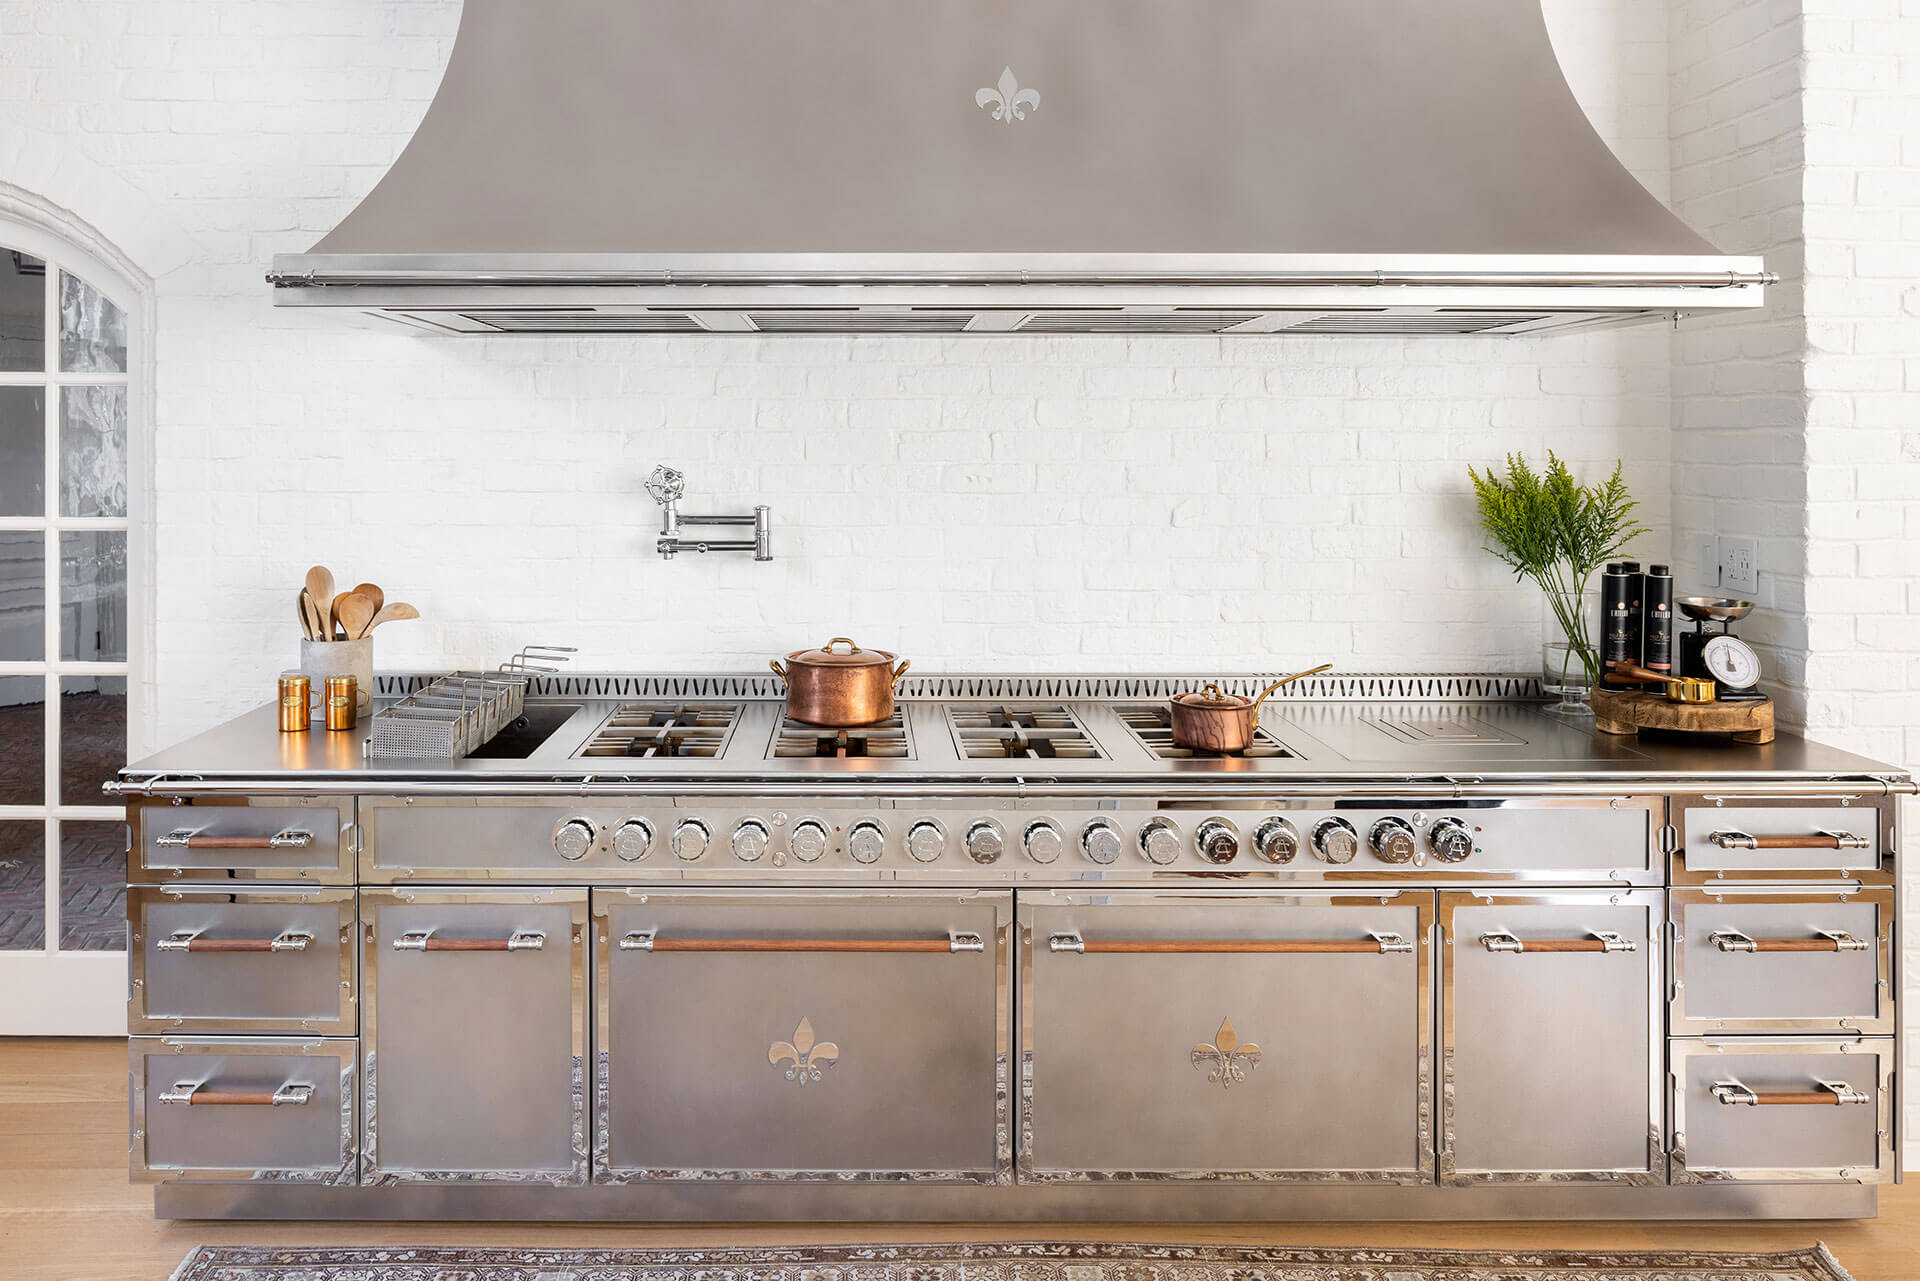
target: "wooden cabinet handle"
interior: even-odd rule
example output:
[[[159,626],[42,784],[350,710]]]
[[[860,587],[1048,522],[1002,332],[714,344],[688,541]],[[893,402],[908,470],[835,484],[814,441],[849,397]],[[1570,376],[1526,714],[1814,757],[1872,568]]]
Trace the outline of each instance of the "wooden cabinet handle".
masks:
[[[985,951],[985,942],[979,934],[953,931],[944,939],[668,938],[659,937],[656,930],[628,931],[619,939],[618,948],[624,951],[722,953],[975,953]]]
[[[199,931],[177,931],[154,944],[157,950],[167,952],[209,953],[258,953],[305,952],[314,940],[312,932],[287,930],[271,938],[241,939],[208,939]]]
[[[1507,931],[1490,931],[1479,935],[1481,944],[1488,952],[1511,953],[1595,953],[1634,952],[1638,950],[1637,942],[1613,931],[1590,931],[1587,937],[1575,939],[1521,939]]]
[[[406,931],[392,942],[393,950],[428,952],[504,952],[537,951],[544,949],[546,934],[542,931],[516,931],[504,938],[482,939],[439,938],[434,930]]]
[[[1818,1089],[1807,1091],[1753,1091],[1736,1080],[1717,1083],[1710,1088],[1714,1096],[1722,1105],[1767,1106],[1832,1106],[1870,1103],[1871,1095],[1855,1089],[1844,1081],[1823,1080],[1817,1081]]]
[[[269,835],[246,835],[228,836],[210,835],[189,829],[179,829],[155,838],[155,846],[165,848],[254,850],[283,849],[302,849],[310,847],[314,841],[314,833],[288,829]]]
[[[1060,933],[1049,936],[1048,949],[1057,953],[1096,954],[1380,954],[1413,952],[1413,944],[1395,932],[1369,932],[1370,938],[1353,940],[1085,940],[1075,933]]]
[[[1869,847],[1870,839],[1851,833],[1824,830],[1816,833],[1801,835],[1767,835],[1757,836],[1738,830],[1725,830],[1712,832],[1707,838],[1708,842],[1722,849],[1861,849]]]
[[[182,1103],[194,1106],[264,1106],[307,1105],[311,1100],[315,1088],[308,1084],[290,1083],[270,1092],[221,1091],[206,1088],[204,1082],[179,1082],[170,1090],[160,1092],[156,1097],[160,1103]]]
[[[1816,931],[1817,937],[1800,939],[1755,939],[1738,930],[1723,930],[1710,934],[1710,940],[1720,951],[1730,953],[1753,953],[1764,952],[1787,953],[1860,951],[1868,950],[1869,943],[1844,931]]]

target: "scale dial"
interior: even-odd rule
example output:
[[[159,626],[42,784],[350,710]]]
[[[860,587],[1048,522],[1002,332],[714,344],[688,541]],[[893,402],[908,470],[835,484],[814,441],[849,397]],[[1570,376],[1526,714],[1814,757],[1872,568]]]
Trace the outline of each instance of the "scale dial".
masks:
[[[1749,689],[1757,683],[1761,675],[1761,665],[1757,654],[1751,646],[1734,636],[1722,634],[1711,637],[1706,643],[1702,652],[1703,661],[1711,676],[1722,685],[1735,689]]]

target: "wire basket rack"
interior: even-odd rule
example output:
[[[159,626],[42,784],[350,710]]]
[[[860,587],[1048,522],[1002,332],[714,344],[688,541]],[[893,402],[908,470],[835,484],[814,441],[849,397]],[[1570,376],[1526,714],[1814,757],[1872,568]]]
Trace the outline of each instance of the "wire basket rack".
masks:
[[[575,651],[571,646],[530,645],[490,672],[453,672],[374,714],[365,747],[368,757],[424,757],[455,760],[480,748],[523,713],[527,685],[534,676],[557,672]]]

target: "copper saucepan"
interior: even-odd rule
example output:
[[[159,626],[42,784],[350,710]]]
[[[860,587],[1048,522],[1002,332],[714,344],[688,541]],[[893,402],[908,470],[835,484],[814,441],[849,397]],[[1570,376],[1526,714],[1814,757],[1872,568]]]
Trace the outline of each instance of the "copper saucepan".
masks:
[[[1188,749],[1227,753],[1242,752],[1252,743],[1258,720],[1257,712],[1261,703],[1278,688],[1306,676],[1330,670],[1333,664],[1327,664],[1285,677],[1271,684],[1256,698],[1227,694],[1211,683],[1201,691],[1178,694],[1171,699],[1171,730],[1174,744]]]
[[[820,648],[788,653],[785,666],[778,660],[770,660],[770,667],[787,687],[786,713],[789,718],[808,724],[839,728],[869,725],[887,720],[894,712],[894,686],[910,667],[908,660],[895,664],[896,654],[858,647],[850,638],[836,637]]]

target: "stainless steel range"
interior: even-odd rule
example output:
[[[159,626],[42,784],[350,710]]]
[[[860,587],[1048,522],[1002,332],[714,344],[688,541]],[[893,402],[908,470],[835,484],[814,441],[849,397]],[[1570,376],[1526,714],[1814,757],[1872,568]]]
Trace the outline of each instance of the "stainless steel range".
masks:
[[[844,732],[790,722],[764,678],[603,677],[543,680],[520,723],[462,761],[367,760],[353,735],[279,735],[266,708],[130,768],[134,1174],[158,1181],[158,1212],[178,1216],[717,1218],[1169,1218],[1862,1215],[1897,1171],[1893,1121],[1895,805],[1905,775],[1789,737],[1762,748],[1620,742],[1544,716],[1521,682],[1492,678],[1330,677],[1285,691],[1244,756],[1212,757],[1173,746],[1165,695],[1185,683],[1153,678],[911,678],[890,721]]]

